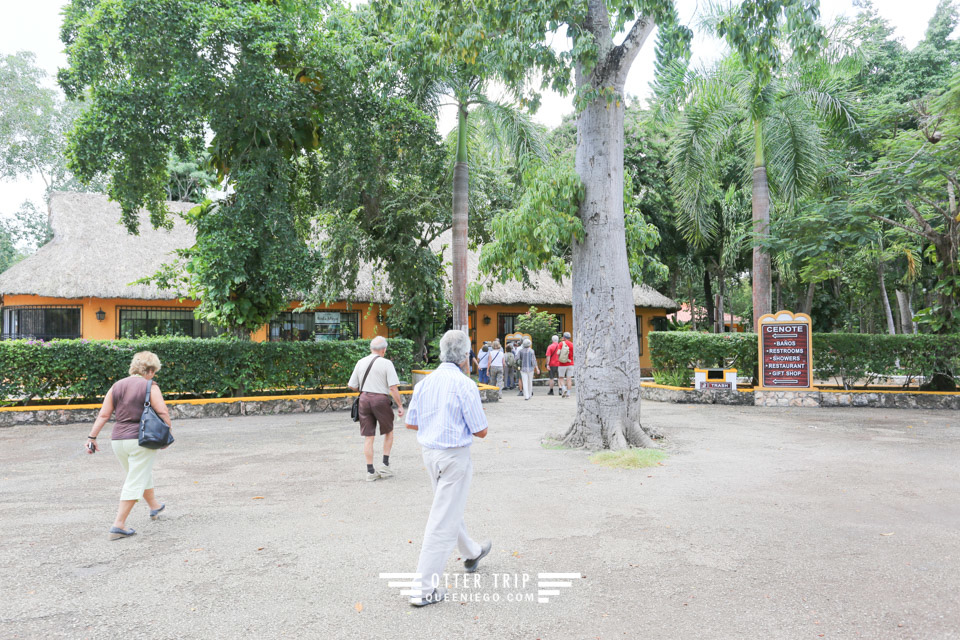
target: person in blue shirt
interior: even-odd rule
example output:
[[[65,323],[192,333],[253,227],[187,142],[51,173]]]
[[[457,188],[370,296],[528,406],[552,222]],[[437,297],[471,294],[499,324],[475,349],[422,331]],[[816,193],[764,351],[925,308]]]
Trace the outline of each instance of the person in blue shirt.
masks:
[[[446,562],[456,545],[465,559],[465,572],[476,572],[480,560],[489,553],[492,545],[490,540],[478,545],[468,534],[464,521],[464,512],[473,470],[470,449],[474,437],[483,438],[487,436],[488,426],[476,384],[461,372],[470,353],[470,339],[461,330],[450,330],[440,339],[440,366],[415,386],[406,416],[406,428],[417,431],[417,440],[422,448],[423,460],[434,490],[434,498],[425,529],[417,570],[421,577],[410,601],[416,607],[444,601],[446,590],[441,583]]]

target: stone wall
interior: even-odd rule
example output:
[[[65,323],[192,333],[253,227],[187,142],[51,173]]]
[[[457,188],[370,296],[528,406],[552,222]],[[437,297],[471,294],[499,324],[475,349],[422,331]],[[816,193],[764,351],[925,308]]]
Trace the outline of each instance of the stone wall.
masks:
[[[755,402],[753,394],[743,392],[722,390],[698,391],[691,389],[674,389],[656,386],[641,385],[641,399],[664,402],[702,404],[751,405]]]
[[[841,392],[820,392],[820,406],[827,407],[866,407],[912,409],[927,409],[960,410],[960,394],[916,393],[903,393],[863,392],[859,393]]]
[[[300,398],[227,400],[218,402],[193,403],[189,401],[169,401],[167,404],[174,422],[185,419],[202,418],[216,418],[251,415],[268,415],[298,413],[314,413],[349,410],[353,401],[353,396],[328,398]],[[40,409],[33,411],[0,411],[0,428],[24,424],[45,424],[50,425],[94,422],[98,413],[98,409],[83,408],[73,409]],[[480,390],[481,402],[498,402],[497,390]],[[406,394],[400,396],[405,405],[409,403],[410,395]]]
[[[857,407],[917,409],[960,410],[960,393],[849,392],[790,390],[783,389],[767,390],[756,390],[752,392],[704,391],[672,388],[646,383],[641,386],[642,399],[664,402],[698,404],[752,405],[764,407]]]
[[[754,402],[755,406],[774,407],[821,407],[820,393],[816,391],[786,390],[754,390]]]

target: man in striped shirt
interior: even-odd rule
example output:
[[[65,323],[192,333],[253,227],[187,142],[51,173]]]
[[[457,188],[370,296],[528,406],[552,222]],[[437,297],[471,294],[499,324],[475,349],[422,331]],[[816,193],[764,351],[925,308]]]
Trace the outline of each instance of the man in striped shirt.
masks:
[[[450,330],[440,340],[441,366],[415,386],[406,417],[406,428],[418,431],[417,439],[423,450],[423,460],[434,489],[434,498],[426,526],[417,571],[420,576],[418,594],[411,597],[411,605],[422,606],[442,601],[446,591],[441,584],[445,564],[455,545],[465,559],[465,572],[476,572],[479,560],[488,554],[491,548],[491,541],[478,544],[468,535],[463,518],[472,472],[470,449],[473,437],[485,438],[488,426],[482,407],[479,392],[473,380],[463,375],[461,369],[469,356],[470,342],[466,334],[458,330]]]

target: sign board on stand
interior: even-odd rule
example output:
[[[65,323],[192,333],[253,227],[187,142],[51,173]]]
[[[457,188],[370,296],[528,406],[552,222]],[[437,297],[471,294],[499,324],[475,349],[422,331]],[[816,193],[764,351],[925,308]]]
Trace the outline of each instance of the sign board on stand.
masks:
[[[808,390],[813,388],[812,371],[812,325],[811,318],[805,314],[797,314],[783,310],[773,314],[764,314],[758,320],[758,328],[760,381],[759,388],[766,389],[803,389]]]
[[[728,390],[732,391],[737,389],[737,369],[703,369],[695,368],[694,386],[698,390]]]

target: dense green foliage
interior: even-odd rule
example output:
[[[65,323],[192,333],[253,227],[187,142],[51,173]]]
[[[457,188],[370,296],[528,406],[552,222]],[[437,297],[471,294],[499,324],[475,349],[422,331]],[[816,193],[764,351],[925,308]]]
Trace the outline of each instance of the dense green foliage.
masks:
[[[531,307],[527,312],[516,317],[516,331],[530,335],[533,348],[538,357],[544,357],[547,348],[551,343],[551,337],[557,333],[557,322],[554,315],[545,311],[540,311],[535,307]]]
[[[905,387],[920,378],[928,381],[937,374],[960,370],[960,335],[907,335],[814,333],[812,341],[813,357],[813,375],[816,380],[832,381],[846,388],[874,383],[879,377],[906,376]],[[720,367],[731,366],[738,369],[741,376],[757,376],[758,356],[758,335],[751,333],[712,334],[693,332],[652,332],[648,335],[655,380],[691,380],[693,367]]]
[[[197,244],[179,253],[180,263],[158,275],[159,284],[201,301],[200,317],[239,333],[255,329],[287,305],[290,298],[309,293],[319,279],[320,257],[311,244],[322,218],[321,202],[341,213],[353,212],[370,199],[394,197],[380,187],[386,182],[405,184],[412,176],[396,166],[409,136],[395,126],[422,123],[405,97],[399,69],[385,62],[385,41],[367,29],[366,12],[326,1],[262,3],[233,0],[210,2],[196,0],[95,2],[76,0],[66,8],[62,35],[70,64],[58,77],[67,95],[89,103],[70,138],[71,167],[85,180],[101,169],[110,176],[108,193],[121,204],[125,224],[136,233],[135,211],[146,206],[154,226],[170,224],[164,204],[171,171],[169,157],[197,157],[210,131],[209,159],[229,193],[223,200],[194,209],[186,219],[197,229]],[[408,198],[417,191],[401,193],[400,207],[417,207]],[[421,145],[412,146],[410,156],[416,159]]]
[[[155,352],[163,365],[155,380],[167,397],[212,395],[218,397],[295,391],[319,392],[326,388],[345,388],[357,360],[369,354],[369,341],[272,342],[258,343],[227,338],[199,339],[171,337],[108,341],[62,340],[49,342],[21,340],[0,341],[0,399],[28,400],[32,398],[92,399],[102,397],[114,382],[127,376],[130,361],[134,353],[144,350]],[[387,357],[393,361],[400,378],[408,379],[413,357],[413,343],[407,340],[390,338]]]

